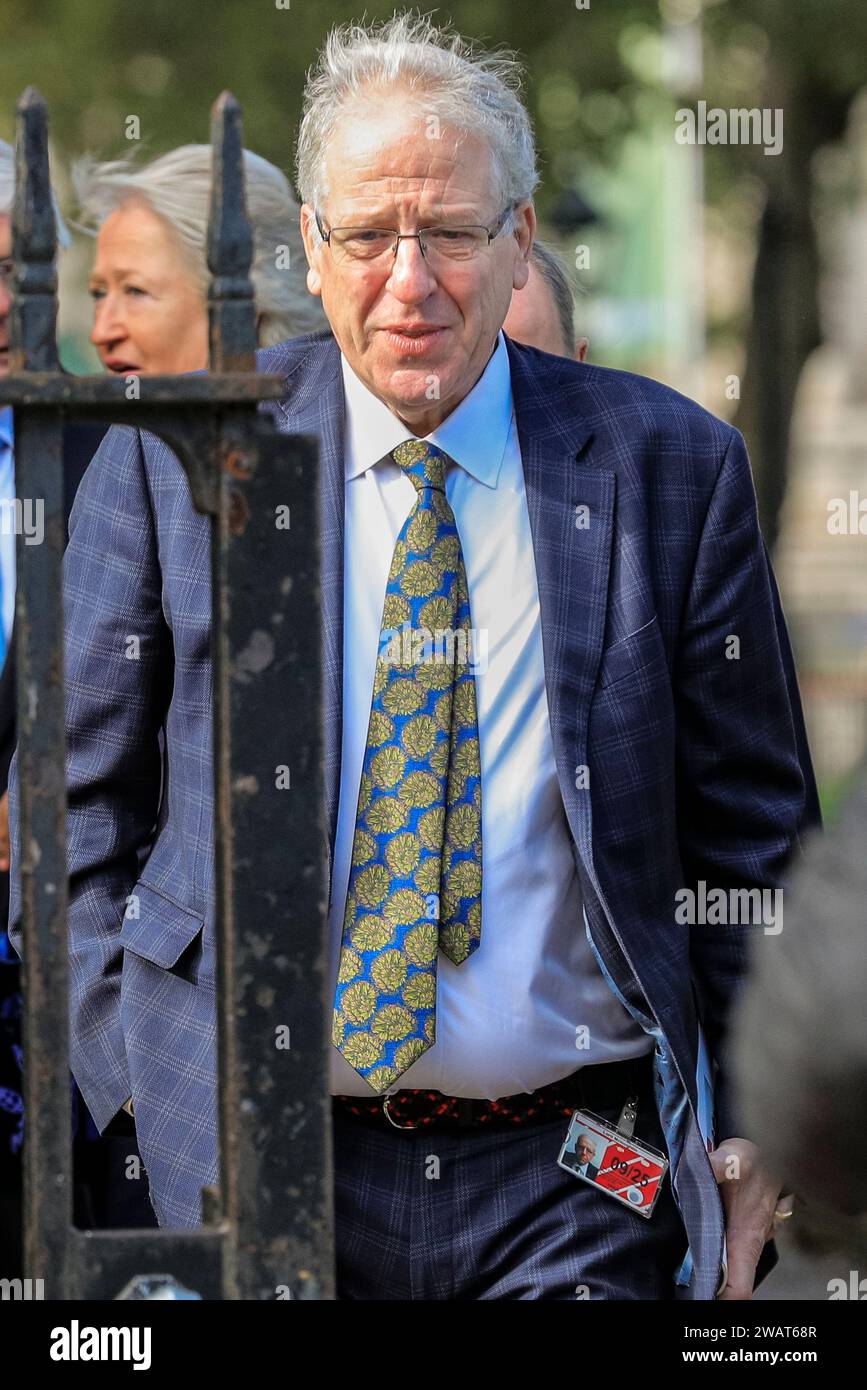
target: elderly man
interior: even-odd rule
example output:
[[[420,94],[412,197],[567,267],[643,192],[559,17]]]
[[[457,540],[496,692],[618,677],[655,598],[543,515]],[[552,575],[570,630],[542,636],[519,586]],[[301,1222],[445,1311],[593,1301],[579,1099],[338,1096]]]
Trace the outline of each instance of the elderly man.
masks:
[[[502,331],[517,341],[552,354],[573,357],[582,362],[586,360],[589,343],[586,337],[575,337],[573,318],[573,296],[562,259],[553,249],[536,239],[533,244],[527,282],[524,288],[515,289]]]
[[[575,1145],[576,1165],[576,1170],[582,1177],[595,1178],[598,1174],[598,1165],[593,1163],[596,1153],[596,1143],[588,1133],[582,1133],[578,1138]]]
[[[334,335],[311,335],[260,354],[261,367],[286,376],[280,428],[320,437],[327,818],[338,1290],[342,1298],[513,1298],[712,1299],[721,1283],[728,1224],[728,1297],[747,1298],[780,1189],[742,1127],[726,1082],[727,1011],[744,970],[748,927],[682,924],[675,897],[686,885],[777,887],[811,809],[809,756],[798,758],[798,689],[787,684],[746,451],[734,430],[660,384],[519,347],[501,332],[513,292],[527,285],[535,228],[536,151],[512,61],[478,55],[425,20],[399,15],[380,28],[334,31],[308,83],[297,159],[309,290],[320,296]],[[138,430],[112,430],[78,495],[66,571],[71,600],[67,668],[76,713],[69,732],[74,1071],[100,1127],[131,1097],[160,1224],[193,1226],[201,1219],[200,1185],[216,1180],[213,941],[214,920],[207,519],[192,512],[185,475],[169,450]],[[597,1114],[642,1153],[662,1152],[670,1166],[649,1219],[556,1164],[572,1114]],[[697,1074],[704,1044],[716,1064],[716,1149],[711,1154]],[[124,660],[127,633],[139,634],[142,661]],[[156,822],[159,834],[143,869],[137,852]],[[130,932],[123,917],[130,893],[141,907]],[[158,742],[166,728],[165,786]]]

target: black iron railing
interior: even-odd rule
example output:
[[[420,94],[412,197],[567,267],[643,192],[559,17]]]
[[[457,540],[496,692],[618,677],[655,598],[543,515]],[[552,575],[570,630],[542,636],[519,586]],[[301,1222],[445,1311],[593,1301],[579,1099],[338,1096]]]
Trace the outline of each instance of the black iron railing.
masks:
[[[15,406],[16,495],[44,502],[44,543],[27,546],[19,535],[16,607],[25,1070],[25,1275],[43,1280],[47,1299],[111,1299],[134,1277],[167,1273],[203,1297],[216,1299],[333,1298],[334,1290],[324,942],[327,889],[322,833],[321,668],[316,448],[311,440],[280,433],[256,405],[282,394],[281,377],[255,373],[255,313],[249,273],[252,241],[245,213],[240,109],[229,93],[218,99],[213,114],[214,177],[209,234],[210,296],[210,372],[191,376],[141,378],[132,393],[124,378],[70,376],[60,369],[56,342],[56,229],[50,190],[45,102],[32,87],[20,100],[12,256],[15,262],[10,375],[0,382],[0,403]],[[152,431],[171,445],[186,471],[195,506],[212,520],[217,1000],[221,1186],[204,1191],[204,1225],[192,1230],[83,1231],[73,1227],[67,1029],[67,887],[62,572],[64,537],[62,431],[68,419],[124,424]],[[277,508],[289,508],[290,528],[275,526]],[[277,767],[290,767],[290,788],[278,787]],[[276,1046],[278,1029],[288,1029],[289,1046]],[[264,658],[246,661],[251,644]]]

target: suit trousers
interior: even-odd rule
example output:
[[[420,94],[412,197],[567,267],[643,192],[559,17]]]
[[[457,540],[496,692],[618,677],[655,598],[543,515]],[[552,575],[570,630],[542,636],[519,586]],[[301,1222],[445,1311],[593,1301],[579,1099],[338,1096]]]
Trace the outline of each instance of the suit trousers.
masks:
[[[463,1129],[384,1129],[335,1110],[333,1123],[338,1298],[366,1300],[588,1299],[663,1300],[674,1298],[673,1277],[687,1250],[687,1239],[667,1174],[652,1215],[647,1219],[560,1168],[556,1162],[569,1122],[566,1117],[495,1129],[482,1126]],[[664,1152],[666,1147],[650,1089],[640,1095],[634,1136]],[[594,1110],[611,1124],[617,1121],[622,1102]]]

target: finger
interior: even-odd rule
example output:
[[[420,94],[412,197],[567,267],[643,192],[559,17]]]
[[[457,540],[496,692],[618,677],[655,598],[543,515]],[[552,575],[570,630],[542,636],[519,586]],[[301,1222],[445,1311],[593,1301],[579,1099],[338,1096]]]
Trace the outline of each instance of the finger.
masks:
[[[728,1274],[726,1286],[719,1299],[742,1301],[752,1299],[756,1267],[764,1245],[764,1239],[755,1237],[752,1233],[742,1236],[728,1230],[727,1234]]]

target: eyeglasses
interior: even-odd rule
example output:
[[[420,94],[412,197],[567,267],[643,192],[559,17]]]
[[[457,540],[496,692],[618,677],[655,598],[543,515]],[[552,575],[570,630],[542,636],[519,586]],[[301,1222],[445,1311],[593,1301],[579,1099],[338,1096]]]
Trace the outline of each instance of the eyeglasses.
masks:
[[[317,227],[324,243],[330,246],[336,261],[385,262],[389,252],[395,259],[400,241],[406,239],[417,239],[422,256],[427,260],[467,261],[489,246],[510,220],[515,205],[510,203],[492,228],[480,225],[466,226],[434,225],[410,234],[402,234],[392,229],[356,227],[338,227],[325,232],[319,212],[315,213]]]

